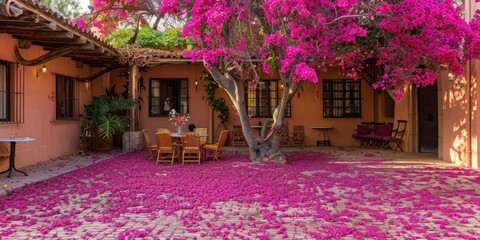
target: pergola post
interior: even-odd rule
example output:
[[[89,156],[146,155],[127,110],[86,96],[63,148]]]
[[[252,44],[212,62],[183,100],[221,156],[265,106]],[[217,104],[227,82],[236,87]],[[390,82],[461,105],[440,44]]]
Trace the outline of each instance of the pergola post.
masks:
[[[137,127],[138,125],[138,113],[137,115],[138,109],[138,101],[137,103],[138,95],[138,80],[141,78],[139,68],[137,65],[133,65],[130,70],[130,74],[129,78],[130,82],[128,90],[129,90],[129,95],[135,100],[135,104],[134,109],[132,109],[130,116],[130,121],[129,130],[132,131],[138,131]]]
[[[128,94],[134,99],[135,103],[134,108],[130,112],[130,119],[129,124],[128,131],[124,133],[123,138],[123,151],[130,151],[141,150],[143,147],[143,133],[140,131],[138,131],[138,100],[137,102],[139,92],[138,91],[138,84],[140,77],[141,79],[139,68],[137,65],[132,65],[130,69],[128,89]]]

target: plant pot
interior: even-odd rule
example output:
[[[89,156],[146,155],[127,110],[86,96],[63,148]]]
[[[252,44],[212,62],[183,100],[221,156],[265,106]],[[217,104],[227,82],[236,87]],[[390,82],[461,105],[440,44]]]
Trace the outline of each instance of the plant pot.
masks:
[[[116,134],[114,135],[113,136],[113,148],[116,149],[122,149],[123,145],[123,134]]]
[[[143,139],[143,132],[141,131],[132,131],[128,132],[123,133],[123,151],[132,151],[141,150],[144,148]]]
[[[95,129],[94,133],[95,131],[93,142],[93,146],[94,150],[101,150],[99,151],[108,150],[112,150],[113,148],[113,138],[106,138],[100,137],[100,136],[97,129]]]
[[[94,145],[95,150],[101,150],[99,151],[108,150],[112,150],[113,148],[113,139],[111,138],[104,138],[97,136],[94,141],[95,142]]]

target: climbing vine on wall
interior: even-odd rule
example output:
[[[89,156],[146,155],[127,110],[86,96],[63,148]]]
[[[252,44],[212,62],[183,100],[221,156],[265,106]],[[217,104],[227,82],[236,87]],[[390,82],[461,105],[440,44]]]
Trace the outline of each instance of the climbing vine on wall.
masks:
[[[205,91],[207,95],[202,98],[207,101],[210,107],[211,106],[212,107],[214,111],[219,112],[218,118],[220,119],[222,124],[228,122],[230,112],[229,111],[229,107],[225,104],[225,99],[221,97],[217,98],[215,96],[216,92],[219,87],[219,86],[214,80],[212,76],[206,71],[204,71],[202,75],[201,79],[207,82],[208,83],[204,85],[204,91]]]

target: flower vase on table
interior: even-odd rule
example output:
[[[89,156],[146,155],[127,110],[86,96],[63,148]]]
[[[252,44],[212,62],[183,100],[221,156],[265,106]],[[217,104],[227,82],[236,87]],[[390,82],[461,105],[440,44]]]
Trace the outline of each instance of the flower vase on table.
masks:
[[[169,113],[169,121],[171,121],[173,125],[175,125],[177,129],[177,134],[181,135],[183,132],[183,127],[189,119],[190,118],[189,114],[182,114],[175,111],[175,109],[172,109]]]

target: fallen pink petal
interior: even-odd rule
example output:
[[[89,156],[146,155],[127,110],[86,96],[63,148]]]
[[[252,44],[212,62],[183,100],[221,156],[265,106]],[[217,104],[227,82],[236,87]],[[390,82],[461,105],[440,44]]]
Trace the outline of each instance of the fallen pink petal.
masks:
[[[454,239],[479,239],[480,234],[477,230],[480,224],[480,189],[478,183],[478,171],[449,165],[416,164],[406,165],[385,157],[381,151],[358,150],[364,153],[356,153],[352,151],[298,152],[286,152],[288,164],[250,162],[247,155],[236,152],[227,152],[221,161],[206,161],[201,164],[165,164],[156,165],[154,161],[145,160],[146,152],[142,151],[124,154],[116,153],[104,160],[100,156],[91,155],[90,165],[82,163],[77,169],[38,183],[34,183],[15,189],[12,194],[0,198],[0,238],[11,239],[35,238],[120,239],[207,239],[211,238],[234,239],[390,239],[394,238],[417,239],[436,239],[448,237]],[[56,164],[60,169],[74,165],[75,158],[65,158],[63,163]]]

